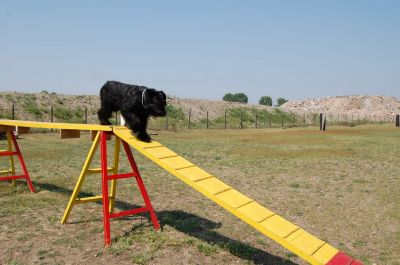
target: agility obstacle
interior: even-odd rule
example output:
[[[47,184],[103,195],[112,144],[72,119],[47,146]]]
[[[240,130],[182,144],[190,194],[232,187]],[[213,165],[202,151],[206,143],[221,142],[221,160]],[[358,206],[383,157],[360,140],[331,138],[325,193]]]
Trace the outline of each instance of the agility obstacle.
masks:
[[[110,244],[110,219],[145,212],[149,212],[151,220],[155,229],[160,227],[155,213],[142,180],[130,148],[132,147],[149,159],[182,181],[254,228],[311,264],[344,265],[362,265],[359,261],[345,254],[324,241],[319,239],[246,196],[195,165],[159,143],[154,141],[150,143],[142,142],[133,137],[129,129],[122,126],[111,126],[76,124],[27,122],[23,121],[0,120],[0,130],[5,128],[9,131],[17,126],[24,127],[51,128],[60,129],[60,136],[65,138],[76,137],[78,134],[71,131],[89,130],[95,133],[94,140],[62,219],[61,223],[66,223],[74,205],[94,201],[102,201],[103,208],[104,241],[106,246]],[[114,213],[114,207],[117,179],[135,177],[145,203],[144,207]],[[87,174],[102,173],[102,195],[84,198],[77,197]],[[118,175],[119,156],[121,141],[133,172]],[[107,136],[115,136],[113,167],[107,167]],[[90,169],[93,156],[100,143],[101,168]],[[24,178],[30,181],[27,171]],[[111,192],[107,185],[111,180]],[[24,161],[20,151],[21,157],[20,161]]]

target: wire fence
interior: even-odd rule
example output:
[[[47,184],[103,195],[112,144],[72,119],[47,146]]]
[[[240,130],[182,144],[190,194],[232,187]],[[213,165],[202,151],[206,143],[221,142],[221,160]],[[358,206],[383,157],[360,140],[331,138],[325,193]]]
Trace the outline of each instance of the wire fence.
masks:
[[[170,108],[166,117],[149,120],[149,130],[167,130],[174,131],[186,129],[232,129],[287,128],[296,127],[319,126],[319,113],[304,113],[300,114],[284,112],[278,109],[272,111],[241,108],[226,109],[221,113],[210,115],[209,111],[205,111],[202,115],[193,115],[192,111],[185,112],[179,109],[174,108]],[[14,105],[9,108],[0,108],[0,118],[5,119],[26,119],[34,121],[53,122],[82,123],[89,123],[94,124],[98,123],[96,108],[83,106],[74,109],[51,107],[32,110],[20,108],[16,108]],[[353,115],[326,113],[326,125],[333,125],[353,126],[370,123],[394,123],[397,117],[393,115],[378,116],[366,115]],[[114,113],[110,121],[114,124],[120,124],[119,113]]]

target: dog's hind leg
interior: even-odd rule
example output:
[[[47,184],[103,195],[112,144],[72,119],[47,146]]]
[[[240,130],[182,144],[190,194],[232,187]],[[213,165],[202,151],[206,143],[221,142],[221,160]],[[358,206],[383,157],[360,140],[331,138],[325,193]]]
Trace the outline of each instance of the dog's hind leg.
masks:
[[[146,131],[147,125],[147,118],[141,118],[135,115],[134,114],[121,112],[129,129],[131,129],[136,137],[140,140],[144,142],[151,142],[151,138]]]
[[[110,119],[112,115],[112,111],[111,110],[106,108],[103,106],[101,106],[97,113],[100,121],[101,126],[102,125],[111,125],[111,122],[109,121],[109,117]]]

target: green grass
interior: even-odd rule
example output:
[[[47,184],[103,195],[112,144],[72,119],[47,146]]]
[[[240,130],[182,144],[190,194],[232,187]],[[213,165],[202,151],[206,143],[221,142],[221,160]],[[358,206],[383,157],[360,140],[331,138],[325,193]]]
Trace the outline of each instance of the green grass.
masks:
[[[162,131],[154,138],[236,189],[323,240],[368,264],[399,264],[400,234],[400,184],[400,129],[387,125],[368,125],[353,127],[329,127],[325,133],[310,127],[306,128],[243,130],[185,130],[175,133]],[[111,221],[112,246],[104,250],[101,211],[101,204],[94,203],[75,205],[67,225],[58,224],[91,144],[86,133],[79,139],[59,139],[57,134],[46,133],[25,135],[19,142],[37,192],[31,195],[24,181],[18,181],[16,188],[4,181],[0,182],[0,264],[27,264],[34,263],[61,264],[67,261],[71,263],[171,264],[178,260],[183,264],[303,264],[300,259],[227,212],[135,152],[135,156],[162,228],[161,232],[154,232],[147,215],[119,219]],[[117,192],[117,210],[124,210],[144,204],[133,180],[119,180]],[[84,183],[81,196],[100,194],[100,175],[89,175]],[[0,157],[0,169],[8,168],[8,159]],[[120,162],[122,171],[129,170],[123,155]],[[96,153],[94,167],[99,166],[99,157]],[[6,141],[1,140],[0,149],[4,148]]]

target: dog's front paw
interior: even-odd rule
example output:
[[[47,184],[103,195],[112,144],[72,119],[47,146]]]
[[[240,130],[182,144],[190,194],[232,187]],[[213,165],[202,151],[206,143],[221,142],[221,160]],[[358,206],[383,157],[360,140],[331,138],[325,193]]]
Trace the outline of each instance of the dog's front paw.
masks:
[[[144,142],[148,142],[147,143],[151,142],[151,137],[146,133],[139,133],[137,136],[138,139]]]

